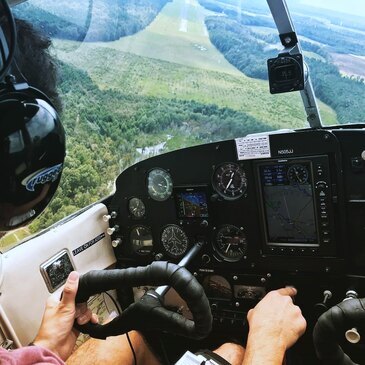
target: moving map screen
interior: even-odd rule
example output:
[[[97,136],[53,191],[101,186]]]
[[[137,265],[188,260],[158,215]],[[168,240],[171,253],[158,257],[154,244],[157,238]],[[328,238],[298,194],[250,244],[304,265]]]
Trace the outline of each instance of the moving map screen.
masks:
[[[277,164],[263,165],[259,167],[260,178],[261,182],[266,229],[267,243],[271,244],[310,245],[318,245],[317,234],[316,221],[310,162],[303,162],[292,164]]]
[[[178,214],[179,218],[208,218],[208,209],[206,193],[202,191],[184,191],[176,194],[176,198],[178,206]]]

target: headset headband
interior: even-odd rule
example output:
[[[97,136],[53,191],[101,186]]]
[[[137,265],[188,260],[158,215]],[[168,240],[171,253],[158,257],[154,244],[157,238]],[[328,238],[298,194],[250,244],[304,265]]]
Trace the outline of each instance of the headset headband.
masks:
[[[5,34],[2,27],[0,23],[0,52],[1,58],[0,82],[2,82],[4,78],[7,74],[10,67],[13,61],[16,45],[16,27],[14,19],[12,13],[8,4],[6,0],[0,0],[0,4],[1,4],[3,8],[4,14],[8,23],[9,27],[8,26],[10,37],[10,45],[8,42]]]

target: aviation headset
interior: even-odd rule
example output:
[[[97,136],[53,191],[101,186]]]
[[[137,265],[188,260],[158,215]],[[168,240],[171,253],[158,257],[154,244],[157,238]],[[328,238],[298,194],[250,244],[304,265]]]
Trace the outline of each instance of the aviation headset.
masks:
[[[39,90],[30,86],[25,82],[17,83],[15,77],[10,74],[11,67],[16,67],[14,56],[16,45],[16,28],[13,16],[6,0],[0,0],[0,126],[0,231],[6,231],[29,223],[41,213],[51,200],[58,186],[62,172],[65,154],[65,133],[57,113],[49,98]]]

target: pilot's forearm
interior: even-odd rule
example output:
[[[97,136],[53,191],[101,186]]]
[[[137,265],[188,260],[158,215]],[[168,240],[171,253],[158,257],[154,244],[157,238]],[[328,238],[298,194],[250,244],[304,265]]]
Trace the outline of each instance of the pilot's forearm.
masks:
[[[279,338],[269,338],[266,334],[258,333],[250,333],[248,339],[245,355],[242,365],[282,365],[284,359],[285,351],[285,347],[282,343]]]
[[[125,335],[109,337],[105,340],[90,339],[87,341],[74,352],[67,361],[67,365],[93,365],[97,364],[110,365],[120,364],[127,365],[133,365],[135,363],[130,346]],[[136,331],[131,331],[129,333],[138,364],[159,365],[160,363],[147,345],[147,344],[143,337]]]

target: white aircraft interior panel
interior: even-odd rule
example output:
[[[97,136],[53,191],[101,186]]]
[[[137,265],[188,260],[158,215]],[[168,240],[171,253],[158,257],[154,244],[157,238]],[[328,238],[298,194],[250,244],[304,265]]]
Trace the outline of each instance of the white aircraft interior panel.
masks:
[[[2,270],[3,280],[1,288],[0,306],[11,324],[21,344],[25,345],[33,340],[40,323],[45,303],[52,291],[55,298],[59,298],[65,279],[70,271],[76,270],[81,274],[93,269],[106,269],[116,262],[110,240],[110,236],[106,234],[107,225],[101,217],[108,212],[104,204],[97,204],[63,224],[56,226],[27,242],[3,254],[3,260]],[[67,270],[63,270],[67,264]]]

